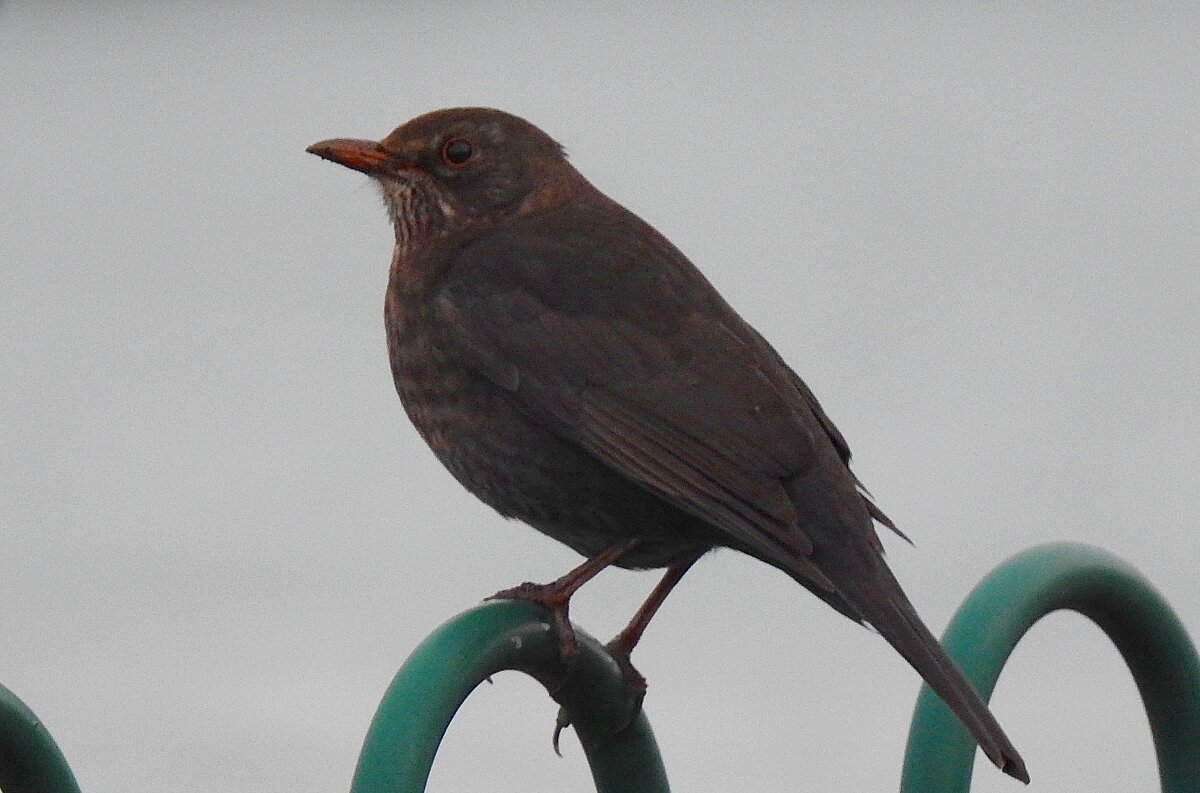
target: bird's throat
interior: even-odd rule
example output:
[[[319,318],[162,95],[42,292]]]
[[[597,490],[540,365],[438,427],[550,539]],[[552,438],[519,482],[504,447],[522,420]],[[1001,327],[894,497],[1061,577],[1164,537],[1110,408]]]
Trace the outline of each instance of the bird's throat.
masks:
[[[436,193],[436,188],[420,180],[408,178],[399,179],[381,178],[379,184],[394,230],[398,255],[407,256],[417,248],[423,240],[445,224],[447,204]]]

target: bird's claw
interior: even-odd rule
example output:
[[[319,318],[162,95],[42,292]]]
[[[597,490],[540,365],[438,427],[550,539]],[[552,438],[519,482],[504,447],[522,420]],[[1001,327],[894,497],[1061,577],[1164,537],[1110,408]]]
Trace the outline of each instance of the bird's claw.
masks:
[[[556,719],[555,727],[552,739],[553,750],[559,758],[563,757],[560,747],[560,738],[563,731],[572,723],[565,707],[560,707]]]
[[[635,717],[640,710],[647,691],[647,682],[645,678],[632,664],[630,656],[631,650],[622,634],[618,636],[605,645],[610,655],[619,668],[626,683],[627,690],[630,694],[634,704],[630,721]]]
[[[618,636],[604,646],[621,671],[630,701],[629,717],[616,728],[615,733],[621,732],[630,726],[641,711],[647,689],[646,679],[632,664],[630,658],[630,649],[622,636]],[[552,745],[556,754],[561,758],[560,741],[562,732],[572,724],[571,717],[565,707],[560,707],[555,720],[555,727],[552,739]]]
[[[517,586],[501,590],[486,598],[487,601],[508,599],[521,600],[544,603],[547,598],[546,585],[538,584],[531,582],[524,582]]]
[[[519,600],[534,603],[552,611],[552,627],[558,641],[561,661],[568,664],[578,656],[578,641],[569,620],[569,599],[563,597],[560,589],[551,584],[538,584],[526,581],[518,586],[501,590],[485,600]]]

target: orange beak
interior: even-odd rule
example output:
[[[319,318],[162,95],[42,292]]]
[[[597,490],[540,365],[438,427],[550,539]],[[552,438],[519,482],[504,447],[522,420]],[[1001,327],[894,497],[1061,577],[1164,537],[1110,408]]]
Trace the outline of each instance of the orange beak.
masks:
[[[393,155],[376,142],[363,140],[341,138],[321,141],[308,147],[306,151],[325,159],[367,174],[374,174],[379,172],[384,164],[391,160]]]

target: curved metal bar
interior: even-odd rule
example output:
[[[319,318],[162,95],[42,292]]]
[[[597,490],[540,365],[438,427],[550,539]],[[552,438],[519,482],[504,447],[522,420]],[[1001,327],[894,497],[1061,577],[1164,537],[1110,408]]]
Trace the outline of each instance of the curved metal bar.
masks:
[[[663,765],[647,719],[640,710],[630,722],[632,704],[621,673],[603,646],[577,629],[581,654],[570,666],[563,665],[547,611],[533,604],[516,601],[493,601],[458,615],[434,631],[412,654],[394,678],[378,708],[360,754],[350,793],[419,793],[424,790],[438,745],[457,709],[478,684],[499,670],[514,669],[535,677],[568,712],[588,759],[599,793],[665,793],[669,790]]]
[[[1079,543],[1055,543],[1026,550],[997,567],[972,591],[953,618],[942,640],[946,648],[985,700],[989,698],[1003,666],[1018,641],[1042,616],[1060,609],[1073,609],[1095,622],[1113,642],[1131,670],[1149,717],[1163,793],[1200,792],[1200,661],[1186,631],[1162,596],[1131,565],[1101,549]],[[965,793],[970,787],[975,744],[950,711],[928,687],[921,688],[910,731],[901,788],[905,793]]]
[[[55,742],[39,719],[20,699],[5,687],[0,686],[0,788],[6,793],[79,793],[79,788],[66,760]]]

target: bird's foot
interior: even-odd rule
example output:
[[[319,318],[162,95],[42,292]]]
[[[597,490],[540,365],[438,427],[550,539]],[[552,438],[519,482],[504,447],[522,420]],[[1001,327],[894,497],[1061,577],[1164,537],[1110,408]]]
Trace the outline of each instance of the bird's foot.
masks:
[[[569,620],[569,607],[570,593],[565,593],[557,581],[550,584],[538,584],[530,582],[525,582],[517,586],[497,592],[485,600],[522,600],[540,605],[550,610],[552,614],[552,626],[559,644],[560,658],[564,663],[572,661],[578,654],[578,642]]]
[[[626,633],[624,631],[605,645],[610,655],[620,670],[625,681],[630,703],[629,715],[625,722],[620,725],[616,732],[624,730],[634,721],[640,712],[647,690],[647,680],[632,664],[631,657],[632,646]],[[572,724],[566,708],[560,707],[556,719],[552,742],[555,753],[561,757],[560,738],[563,731]]]
[[[623,632],[606,644],[606,648],[622,673],[632,705],[630,719],[622,728],[632,721],[640,711],[647,689],[647,682],[644,676],[632,665],[631,656],[633,646],[626,633]]]

